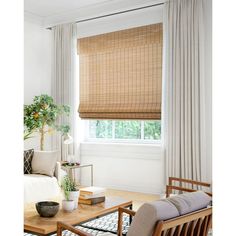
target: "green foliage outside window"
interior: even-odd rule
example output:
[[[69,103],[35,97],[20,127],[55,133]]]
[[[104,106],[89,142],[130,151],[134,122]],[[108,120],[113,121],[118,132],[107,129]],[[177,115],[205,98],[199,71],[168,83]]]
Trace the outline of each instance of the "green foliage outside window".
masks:
[[[159,121],[145,121],[144,124],[144,139],[151,140],[160,140],[161,138],[161,122]]]
[[[160,140],[161,138],[161,121],[158,120],[154,121],[137,121],[133,120],[129,121],[120,120],[122,121],[102,120],[92,120],[90,121],[89,122],[89,138],[112,139],[122,139],[145,140]]]
[[[141,122],[139,121],[116,121],[115,124],[115,138],[120,139],[140,139],[141,137]]]
[[[112,121],[110,120],[91,120],[90,123],[89,134],[90,138],[105,138],[107,139],[112,138]]]

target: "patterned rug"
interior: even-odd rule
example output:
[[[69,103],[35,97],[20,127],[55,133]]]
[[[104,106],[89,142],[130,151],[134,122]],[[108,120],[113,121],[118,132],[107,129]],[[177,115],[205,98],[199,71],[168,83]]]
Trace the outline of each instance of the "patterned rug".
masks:
[[[118,216],[118,212],[116,212],[99,218],[80,225],[76,226],[76,228],[80,229],[95,236],[99,236],[100,235],[106,231],[113,233],[116,235],[117,229]],[[123,216],[123,235],[126,235],[127,232],[129,227],[129,216],[125,214]],[[75,234],[70,232],[70,231],[65,230],[63,233],[63,236],[76,236]],[[34,234],[24,233],[24,236],[35,236]],[[212,232],[211,229],[208,235],[208,236],[212,236]],[[54,236],[56,236],[56,234],[51,235]]]
[[[76,228],[80,229],[95,236],[98,236],[105,232],[103,231],[114,233],[114,236],[117,232],[118,212],[116,212],[99,218],[80,225],[76,226]],[[123,235],[126,235],[127,232],[129,227],[129,216],[125,214],[123,216]],[[70,232],[70,231],[65,230],[63,233],[63,236],[75,236],[75,234]],[[34,236],[34,234],[24,233],[24,236]],[[56,234],[51,235],[54,236],[56,236]]]

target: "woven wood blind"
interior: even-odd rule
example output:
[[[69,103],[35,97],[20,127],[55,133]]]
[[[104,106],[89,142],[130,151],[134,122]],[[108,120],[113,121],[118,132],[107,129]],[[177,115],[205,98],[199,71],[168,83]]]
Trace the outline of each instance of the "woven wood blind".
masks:
[[[100,35],[78,39],[78,49],[80,68],[80,97],[79,114],[81,118],[98,119],[161,119],[161,101],[162,79],[162,23],[145,26]]]

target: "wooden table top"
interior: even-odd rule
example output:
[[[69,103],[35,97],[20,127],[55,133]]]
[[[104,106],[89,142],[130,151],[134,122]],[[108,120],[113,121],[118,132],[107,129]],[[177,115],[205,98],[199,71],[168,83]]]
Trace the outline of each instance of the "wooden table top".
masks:
[[[40,217],[37,212],[35,208],[25,209],[24,218],[24,231],[35,233],[41,235],[48,235],[56,232],[57,226],[57,221],[61,221],[67,223],[71,225],[76,225],[102,215],[110,213],[117,210],[120,207],[127,207],[132,205],[132,201],[129,201],[119,197],[106,197],[105,202],[93,205],[89,205],[79,204],[78,208],[71,212],[66,212],[61,209],[61,203],[60,205],[60,209],[56,216],[49,218]]]

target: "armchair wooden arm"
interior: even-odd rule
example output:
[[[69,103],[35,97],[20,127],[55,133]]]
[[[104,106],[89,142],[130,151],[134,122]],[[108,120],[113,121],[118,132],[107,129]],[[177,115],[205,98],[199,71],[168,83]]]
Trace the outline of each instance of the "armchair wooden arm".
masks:
[[[188,183],[193,185],[206,187],[210,188],[211,186],[211,184],[209,183],[197,181],[186,179],[179,178],[173,177],[169,177],[169,183],[170,184],[166,185],[166,197],[169,197],[172,192],[172,190],[177,190],[185,192],[195,192],[196,190],[192,188],[186,188],[179,186],[173,185],[173,183],[174,181],[179,183],[181,185],[183,183]],[[206,192],[209,196],[212,196],[212,193]]]
[[[70,231],[80,236],[93,236],[93,235],[82,231],[68,224],[61,222],[57,222],[57,236],[62,236],[62,231],[65,230],[65,229]]]
[[[57,222],[57,236],[62,236],[62,231],[64,230],[68,230],[80,236],[92,236],[92,234],[87,233],[72,226],[66,223],[60,222],[61,221]],[[118,210],[118,235],[121,236],[122,236],[122,227],[123,213],[126,213],[130,215],[130,216],[134,216],[136,212],[132,210],[125,208],[119,207]]]
[[[123,219],[123,213],[126,213],[130,215],[130,216],[134,216],[136,212],[132,210],[126,208],[120,207],[118,209],[118,236],[122,236],[122,229],[123,221],[122,223]]]

